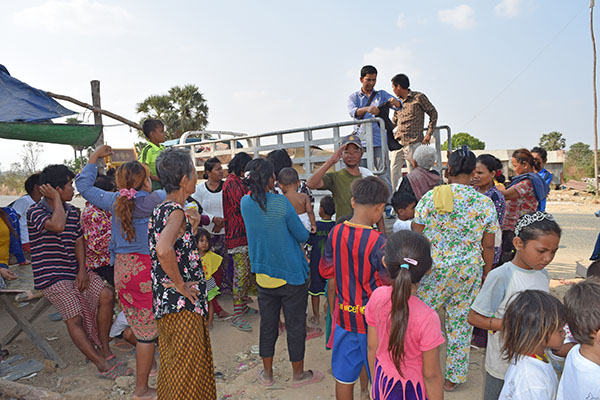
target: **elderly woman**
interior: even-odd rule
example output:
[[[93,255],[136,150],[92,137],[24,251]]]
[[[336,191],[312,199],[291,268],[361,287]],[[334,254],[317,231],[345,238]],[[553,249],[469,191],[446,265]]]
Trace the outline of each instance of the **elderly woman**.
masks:
[[[246,167],[246,179],[251,192],[241,199],[241,210],[247,234],[252,271],[256,273],[260,318],[259,353],[263,361],[264,370],[257,375],[264,386],[274,385],[273,372],[273,359],[278,332],[279,311],[283,308],[287,332],[288,350],[293,372],[292,387],[299,387],[320,381],[324,375],[318,371],[304,370],[304,361],[306,330],[306,322],[308,265],[300,244],[310,237],[287,197],[270,193],[274,185],[274,168],[270,161],[262,159],[254,159]]]
[[[413,170],[401,179],[398,191],[405,191],[414,195],[418,202],[425,193],[441,183],[441,177],[436,171],[432,169],[436,161],[436,151],[434,147],[422,145],[416,148],[410,161],[413,166]]]
[[[166,200],[155,208],[149,223],[149,236],[150,254],[152,261],[152,286],[154,313],[160,338],[159,344],[160,362],[157,390],[159,399],[216,399],[216,386],[214,376],[213,358],[206,320],[207,308],[206,283],[194,235],[200,219],[197,211],[192,209],[184,212],[185,201],[195,190],[196,172],[188,151],[181,149],[170,148],[164,151],[156,160],[158,177],[167,193]]]
[[[495,207],[491,200],[483,194],[477,192],[470,184],[476,165],[475,155],[466,147],[453,152],[449,158],[447,171],[449,184],[437,187],[423,195],[416,207],[413,222],[413,229],[422,233],[431,241],[433,266],[421,281],[418,290],[418,297],[435,310],[445,305],[446,311],[446,331],[447,339],[446,354],[445,390],[450,391],[454,390],[458,384],[465,382],[467,377],[472,326],[468,324],[467,319],[470,307],[478,292],[484,275],[491,270],[494,253],[494,234],[499,227]]]

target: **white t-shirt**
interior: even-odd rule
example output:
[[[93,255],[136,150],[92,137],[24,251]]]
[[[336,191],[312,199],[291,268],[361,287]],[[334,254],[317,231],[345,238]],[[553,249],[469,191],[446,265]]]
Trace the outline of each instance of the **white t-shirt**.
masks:
[[[557,400],[600,400],[600,365],[584,357],[580,352],[580,344],[573,347],[567,355],[562,376],[558,387]]]
[[[19,223],[21,243],[24,244],[29,243],[29,237],[28,233],[26,213],[31,205],[35,204],[34,200],[28,195],[26,195],[21,197],[15,201],[12,207],[17,213],[19,216]]]
[[[212,217],[223,217],[223,213],[222,190],[215,192],[211,192],[207,187],[205,182],[196,185],[196,190],[192,197],[200,203],[203,210],[203,214],[208,216],[211,220],[210,224],[205,227],[211,234],[218,234],[220,235],[225,234],[224,227],[217,233],[213,232],[214,224],[212,221]]]
[[[393,231],[394,233],[399,231],[402,230],[411,230],[411,226],[412,220],[408,220],[404,221],[398,219],[394,224],[393,227]]]
[[[525,270],[509,262],[497,268],[490,271],[477,297],[470,308],[476,312],[486,317],[502,318],[513,295],[526,289],[539,290],[549,292],[549,278],[546,270]],[[485,369],[489,374],[498,379],[504,379],[509,363],[503,359],[501,350],[502,341],[500,332],[488,332],[488,338],[485,362]]]
[[[520,356],[516,364],[511,362],[504,379],[504,384],[498,400],[554,400],[556,397],[556,392],[558,385],[558,379],[551,363],[547,362],[528,356]]]

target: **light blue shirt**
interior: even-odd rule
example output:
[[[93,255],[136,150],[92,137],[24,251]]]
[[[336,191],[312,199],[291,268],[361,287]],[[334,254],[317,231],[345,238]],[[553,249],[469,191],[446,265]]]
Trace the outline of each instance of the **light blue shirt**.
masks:
[[[114,211],[114,204],[119,196],[119,192],[109,192],[93,186],[97,175],[97,164],[87,164],[76,177],[75,182],[78,190],[84,199],[96,206],[112,213],[111,221],[112,225],[111,230],[111,241],[109,247],[111,258],[111,264],[113,264],[115,254],[125,254],[132,253],[149,254],[148,233],[148,228],[149,218],[156,206],[164,201],[167,193],[163,190],[158,190],[151,193],[144,191],[138,191],[134,198],[135,206],[133,213],[133,226],[136,238],[131,242],[127,241],[121,232],[121,226],[120,219],[116,218]]]
[[[369,97],[360,90],[351,94],[348,99],[348,110],[351,118],[356,119],[356,111],[360,108],[365,107],[368,101]],[[392,98],[396,99],[395,97],[383,90],[378,90],[375,95],[370,105],[377,106],[385,103]],[[379,124],[373,124],[373,147],[381,147],[381,138]],[[363,134],[366,128],[364,124],[358,126],[357,124],[358,133]],[[362,119],[368,119],[376,117],[375,115],[367,112]],[[391,108],[395,109],[397,108],[393,107]]]

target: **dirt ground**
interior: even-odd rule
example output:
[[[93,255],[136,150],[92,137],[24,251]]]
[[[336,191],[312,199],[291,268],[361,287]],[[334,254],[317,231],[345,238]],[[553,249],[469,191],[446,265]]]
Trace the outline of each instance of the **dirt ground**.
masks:
[[[211,337],[219,399],[334,399],[334,382],[330,372],[330,352],[325,350],[324,336],[307,341],[305,367],[325,372],[325,377],[322,382],[297,389],[290,388],[291,366],[288,361],[286,337],[284,332],[277,343],[275,358],[275,386],[266,389],[257,382],[256,374],[261,368],[260,358],[251,351],[252,346],[258,344],[259,316],[252,316],[248,318],[254,330],[248,333],[238,331],[227,322],[215,322]],[[119,383],[101,378],[92,364],[86,363],[83,355],[73,346],[63,322],[53,322],[46,316],[55,310],[51,308],[37,319],[34,324],[69,365],[65,368],[54,371],[41,371],[31,378],[18,380],[19,383],[41,387],[63,394],[68,399],[129,399],[133,389],[133,377]],[[560,250],[549,271],[552,278],[551,291],[561,298],[570,284],[578,280],[575,275],[575,261],[585,261],[589,255],[569,249],[569,245]],[[600,207],[594,198],[583,194],[573,195],[573,191],[553,192],[548,201],[548,212],[560,214],[592,214]],[[477,349],[472,349],[468,381],[452,393],[446,393],[446,399],[474,400],[482,397],[484,351]],[[13,355],[19,355],[43,361],[43,357],[26,335],[22,334],[5,348]],[[135,358],[131,347],[122,342],[115,342],[112,349],[119,358],[127,359],[131,367],[135,368]],[[0,338],[15,324],[0,305]],[[228,311],[232,309],[231,296],[221,296],[220,302]],[[32,304],[21,307],[23,313],[28,313]],[[355,390],[355,398],[360,399],[357,383]],[[594,242],[584,244],[591,250]],[[568,234],[577,236],[577,228]],[[151,386],[156,384],[155,378],[151,378]],[[566,231],[562,239],[566,240]]]

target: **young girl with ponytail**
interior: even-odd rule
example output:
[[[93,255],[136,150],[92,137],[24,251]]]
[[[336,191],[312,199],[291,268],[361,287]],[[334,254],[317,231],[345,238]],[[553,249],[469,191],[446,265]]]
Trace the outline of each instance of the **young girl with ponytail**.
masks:
[[[166,199],[166,194],[164,190],[153,191],[148,167],[136,161],[127,162],[117,169],[116,176],[117,192],[109,192],[94,186],[97,173],[97,160],[111,154],[111,148],[105,145],[99,147],[90,157],[88,163],[76,178],[77,189],[88,202],[104,210],[112,212],[111,242],[109,246],[111,254],[111,263],[114,262],[114,279],[120,302],[129,324],[136,338],[136,385],[132,399],[155,398],[156,390],[148,387],[148,377],[153,364],[155,345],[158,333],[152,310],[151,262],[148,241],[148,226],[149,218],[154,208]]]
[[[383,261],[389,271],[393,286],[381,286],[374,291],[366,306],[365,315],[368,325],[368,357],[372,380],[372,396],[373,400],[386,399],[427,399],[431,400],[443,398],[443,381],[439,359],[439,347],[444,341],[438,314],[415,296],[419,282],[432,265],[431,251],[428,239],[422,234],[412,231],[400,231],[390,236],[386,243]]]

